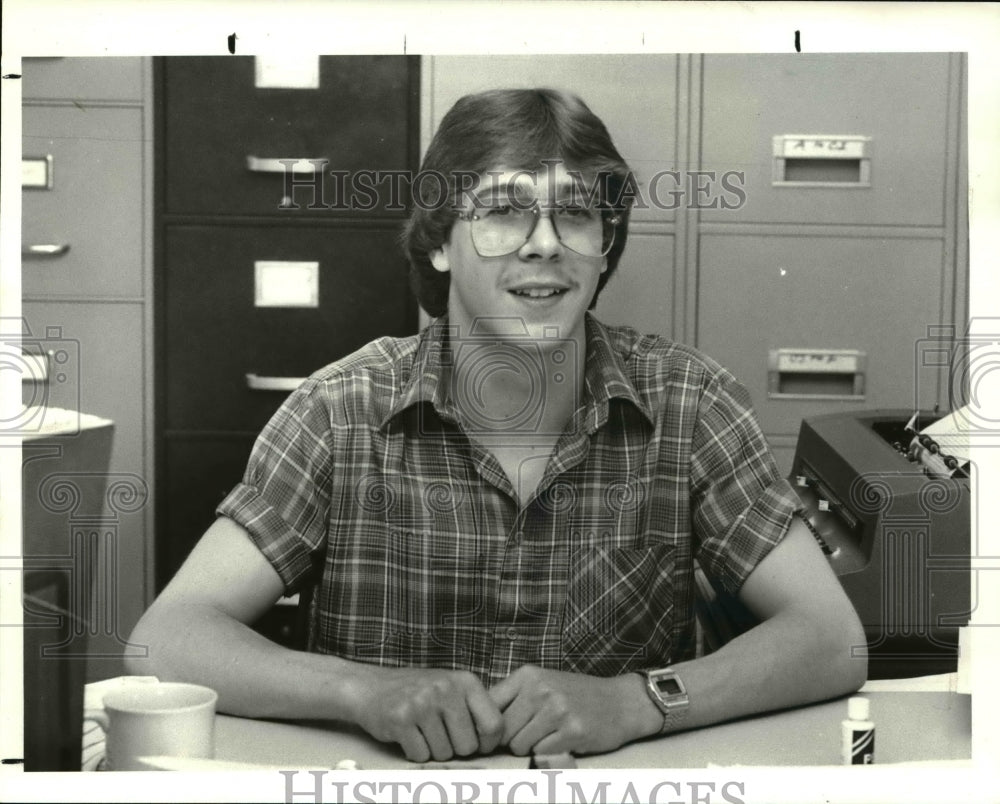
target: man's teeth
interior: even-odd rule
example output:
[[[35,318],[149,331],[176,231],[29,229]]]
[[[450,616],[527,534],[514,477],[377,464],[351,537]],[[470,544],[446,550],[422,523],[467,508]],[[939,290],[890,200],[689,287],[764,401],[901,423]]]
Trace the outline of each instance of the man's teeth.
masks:
[[[529,289],[515,290],[513,292],[518,295],[534,298],[542,298],[552,296],[564,292],[563,289],[547,288],[533,288]]]

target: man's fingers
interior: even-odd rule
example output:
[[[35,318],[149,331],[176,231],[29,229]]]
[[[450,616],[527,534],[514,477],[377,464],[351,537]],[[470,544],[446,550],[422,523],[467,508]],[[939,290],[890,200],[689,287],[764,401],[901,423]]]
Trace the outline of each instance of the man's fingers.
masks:
[[[539,745],[551,737],[556,737],[549,719],[539,713],[533,717],[507,741],[508,748],[516,755],[525,756],[533,752],[540,753]]]
[[[405,729],[399,736],[397,740],[406,756],[410,761],[417,762],[427,762],[431,757],[431,753],[423,734],[416,726],[412,726]]]
[[[503,711],[503,717],[502,742],[513,750],[513,741],[536,717],[538,713],[537,707],[533,705],[527,693],[523,693],[514,699]],[[517,750],[513,752],[521,754],[526,752]]]
[[[471,692],[468,698],[468,710],[472,718],[478,744],[478,750],[482,753],[490,753],[499,745],[503,736],[504,719],[498,706],[493,698],[484,689]]]
[[[430,751],[430,756],[437,761],[444,761],[450,759],[454,756],[454,750],[448,732],[439,716],[435,715],[430,715],[418,725]]]
[[[373,695],[373,705],[365,710],[372,718],[361,724],[376,738],[399,743],[409,759],[420,762],[429,760],[446,761],[457,755],[467,756],[478,752],[489,753],[499,745],[503,732],[503,715],[481,682],[472,672],[407,669],[382,672],[379,678],[385,686]]]
[[[469,711],[464,707],[457,709],[452,707],[443,712],[444,722],[452,749],[458,756],[466,756],[475,752],[479,747],[479,738],[474,721]]]
[[[571,753],[568,742],[563,734],[559,731],[555,731],[538,741],[531,747],[530,751],[537,755],[545,755]]]
[[[519,686],[516,674],[506,677],[488,690],[488,694],[498,709],[502,711],[517,697]]]

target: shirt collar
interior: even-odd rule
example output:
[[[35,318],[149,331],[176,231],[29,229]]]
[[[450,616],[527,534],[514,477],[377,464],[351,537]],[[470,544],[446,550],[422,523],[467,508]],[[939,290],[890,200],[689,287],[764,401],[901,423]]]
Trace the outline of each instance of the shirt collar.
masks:
[[[586,333],[586,352],[583,419],[582,426],[591,433],[607,421],[611,398],[619,398],[629,401],[652,423],[652,415],[628,377],[623,357],[612,342],[612,336],[606,327],[588,312],[585,319]],[[446,315],[434,320],[420,334],[409,374],[404,380],[399,396],[379,426],[384,427],[392,419],[407,409],[421,402],[430,402],[439,416],[448,421],[456,421],[456,414],[450,393],[451,369],[449,342],[454,330],[448,323]]]
[[[384,427],[395,417],[407,409],[421,402],[431,402],[440,416],[453,418],[448,389],[450,374],[448,360],[443,357],[449,354],[447,347],[451,332],[446,315],[434,320],[420,333],[409,374],[404,380],[399,395],[380,425]]]
[[[652,425],[653,421],[649,408],[641,398],[626,371],[625,358],[613,342],[610,330],[588,312],[586,316],[586,337],[587,351],[585,369],[585,384],[584,397],[586,421],[585,426],[590,433],[607,421],[610,400],[614,398],[624,399],[632,403]]]

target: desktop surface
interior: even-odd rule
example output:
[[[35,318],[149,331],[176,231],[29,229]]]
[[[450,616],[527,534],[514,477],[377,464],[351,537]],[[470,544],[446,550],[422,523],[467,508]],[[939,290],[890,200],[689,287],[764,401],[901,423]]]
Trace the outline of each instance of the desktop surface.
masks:
[[[777,712],[634,743],[607,754],[577,757],[578,768],[703,768],[709,766],[828,766],[840,764],[841,721],[847,716],[846,698]],[[377,742],[357,728],[334,723],[263,721],[220,715],[216,719],[216,760],[298,768],[313,767],[332,768],[344,760],[354,760],[362,770],[410,769],[423,766],[409,762],[395,746]],[[971,695],[940,691],[863,693],[870,700],[871,718],[876,725],[875,758],[876,764],[965,760],[971,759]],[[499,752],[492,755],[427,764],[433,767],[508,769],[526,769],[529,759]]]

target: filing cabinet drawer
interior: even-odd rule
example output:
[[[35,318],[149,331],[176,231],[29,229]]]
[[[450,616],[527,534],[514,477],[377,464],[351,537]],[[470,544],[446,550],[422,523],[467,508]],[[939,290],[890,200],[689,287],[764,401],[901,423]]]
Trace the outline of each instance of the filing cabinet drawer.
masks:
[[[943,218],[949,86],[949,54],[926,54],[708,55],[703,58],[702,169],[745,172],[745,203],[737,209],[704,209],[701,219],[708,222],[819,223],[941,226]],[[790,135],[856,135],[870,137],[870,187],[772,186],[773,136]],[[824,158],[808,165],[815,177],[830,182],[841,178],[842,161]],[[904,100],[919,95],[919,104]]]
[[[22,88],[24,100],[54,100],[95,101],[102,100],[125,101],[141,101],[143,97],[144,59],[137,57],[85,57],[59,58],[39,57],[35,58],[24,58],[22,62]]]
[[[114,470],[142,474],[144,462],[143,432],[145,427],[144,394],[140,370],[144,356],[144,341],[131,333],[140,333],[144,313],[142,303],[111,303],[45,300],[24,302],[21,312],[32,334],[25,341],[28,351],[53,353],[47,384],[22,383],[24,403],[76,410],[112,420],[115,426],[111,463]]]
[[[142,177],[143,125],[141,108],[116,108],[76,105],[48,107],[26,106],[23,112],[23,154],[25,158],[52,156],[52,189],[25,189],[23,193],[22,250],[40,247],[69,248],[65,253],[24,257],[22,269],[22,288],[25,295],[41,294],[139,297],[142,293],[143,215],[143,187],[137,177]]]
[[[397,247],[398,224],[389,223],[382,227],[362,230],[293,226],[264,229],[251,226],[168,226],[166,230],[165,387],[168,429],[226,430],[260,430],[288,393],[250,389],[245,375],[249,373],[265,377],[304,377],[382,335],[408,335],[416,331],[416,314],[407,279],[407,265]],[[316,307],[255,307],[255,265],[257,261],[318,262],[318,296]]]
[[[344,205],[343,186],[327,174],[320,194],[310,187],[292,191],[298,210],[279,209],[285,190],[283,168],[276,159],[328,159],[325,171],[376,171],[403,170],[409,167],[409,130],[418,99],[410,78],[414,62],[405,56],[353,57],[321,57],[319,89],[255,88],[255,58],[172,58],[165,61],[165,140],[166,212],[190,214],[277,214],[284,216],[350,214],[351,209],[308,209],[309,204]],[[372,193],[362,189],[355,196],[356,203],[382,212],[391,204],[390,183],[372,180],[367,183],[384,192]],[[248,168],[248,156],[271,163]],[[296,175],[296,182],[308,181],[308,176]]]
[[[602,291],[595,311],[598,318],[604,323],[630,326],[645,334],[653,333],[673,337],[673,316],[674,295],[671,290],[676,287],[674,257],[674,237],[670,235],[655,235],[633,232],[628,235],[627,245],[616,272]]]
[[[795,435],[802,419],[814,415],[872,408],[933,408],[937,400],[939,376],[918,362],[920,343],[928,338],[928,327],[941,323],[940,296],[943,266],[942,243],[937,240],[907,239],[865,239],[801,236],[743,236],[703,235],[700,239],[701,264],[699,277],[698,346],[731,370],[748,387],[765,433]],[[850,391],[830,400],[824,377],[804,376],[796,382],[817,382],[815,395],[808,384],[784,398],[769,398],[769,351],[780,348],[864,351],[863,399],[849,399]]]

